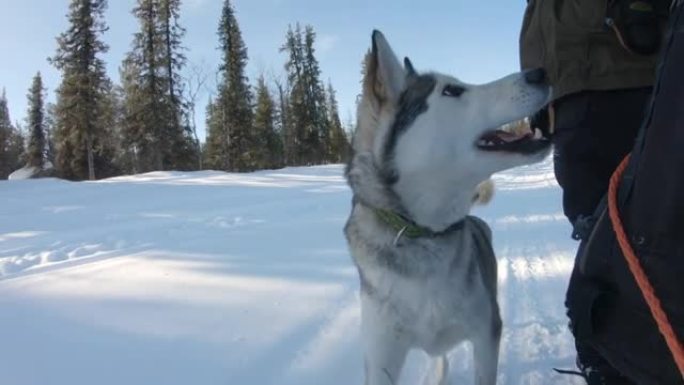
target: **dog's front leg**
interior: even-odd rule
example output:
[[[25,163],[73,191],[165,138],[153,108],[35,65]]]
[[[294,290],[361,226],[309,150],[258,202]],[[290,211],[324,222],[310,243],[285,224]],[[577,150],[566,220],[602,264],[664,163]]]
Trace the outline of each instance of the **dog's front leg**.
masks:
[[[490,326],[484,327],[472,341],[475,365],[476,385],[495,385],[497,381],[497,375],[502,325],[498,310],[494,312]]]
[[[366,335],[365,340],[366,349],[365,358],[365,372],[366,380],[365,385],[397,385],[401,371],[405,361],[408,351],[408,346],[391,333],[385,333],[370,335]]]
[[[404,334],[390,321],[383,316],[383,310],[372,300],[362,298],[362,335],[365,351],[365,385],[397,385],[401,371],[409,349],[409,345]]]

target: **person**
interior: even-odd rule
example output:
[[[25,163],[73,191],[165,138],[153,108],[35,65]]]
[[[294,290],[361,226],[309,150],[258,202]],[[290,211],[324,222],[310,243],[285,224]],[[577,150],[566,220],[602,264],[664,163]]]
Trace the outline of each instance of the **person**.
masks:
[[[633,147],[648,108],[656,77],[656,69],[663,40],[664,28],[671,0],[528,0],[520,37],[520,56],[522,69],[543,68],[553,89],[553,99],[548,108],[531,118],[531,125],[552,139],[554,146],[554,171],[563,193],[563,211],[574,228],[573,238],[586,241],[596,222],[595,213],[607,192],[611,175]],[[596,281],[583,279],[578,257],[566,294],[566,304],[577,351],[577,365],[589,385],[631,385],[636,383],[625,374],[590,337],[594,327],[602,328],[602,314],[611,307],[610,301],[598,298],[601,291],[592,286]],[[581,257],[585,242],[577,253]],[[580,321],[589,316],[590,322]]]

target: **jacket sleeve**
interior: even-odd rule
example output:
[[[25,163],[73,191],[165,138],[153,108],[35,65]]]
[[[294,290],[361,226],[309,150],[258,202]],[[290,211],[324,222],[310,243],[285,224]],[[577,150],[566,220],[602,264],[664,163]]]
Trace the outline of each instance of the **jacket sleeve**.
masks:
[[[524,15],[519,41],[520,65],[521,69],[544,68],[544,61],[543,36],[538,13],[539,13],[537,5],[539,0],[527,0],[527,6]]]

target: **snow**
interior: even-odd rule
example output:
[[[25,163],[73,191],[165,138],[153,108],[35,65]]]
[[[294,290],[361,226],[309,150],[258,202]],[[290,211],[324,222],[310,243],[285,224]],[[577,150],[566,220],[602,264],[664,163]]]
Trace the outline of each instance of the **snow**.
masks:
[[[351,195],[342,176],[343,166],[324,166],[238,175],[215,172],[181,173],[154,173],[95,182],[74,183],[51,179],[0,182],[0,306],[0,385],[186,385],[279,384],[285,385],[362,384],[363,368],[359,337],[359,283],[341,231],[350,209]],[[500,273],[500,301],[505,322],[499,384],[519,385],[580,384],[575,378],[554,374],[552,367],[573,368],[574,352],[564,313],[563,299],[576,245],[569,237],[570,229],[561,213],[559,189],[553,180],[551,163],[542,164],[497,175],[498,192],[492,204],[476,211],[493,226]],[[466,345],[451,353],[452,384],[473,384],[470,348]],[[401,385],[418,384],[428,369],[428,361],[421,352],[411,352]]]
[[[20,169],[15,171],[8,176],[8,180],[24,180],[33,178],[37,175],[43,172],[53,170],[53,164],[49,161],[45,161],[45,164],[42,169],[35,167],[30,166],[26,166]]]
[[[23,180],[32,178],[39,170],[35,167],[27,166],[13,172],[8,176],[8,180]]]

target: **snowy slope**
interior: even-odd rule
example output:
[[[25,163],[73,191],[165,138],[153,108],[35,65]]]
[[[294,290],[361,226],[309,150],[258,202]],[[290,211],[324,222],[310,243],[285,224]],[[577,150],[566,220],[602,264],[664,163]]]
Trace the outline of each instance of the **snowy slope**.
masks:
[[[0,182],[0,385],[270,385],[345,385],[362,383],[362,363],[359,339],[358,281],[341,232],[352,199],[339,165],[237,175],[212,172],[190,173],[155,173],[91,183],[72,183],[50,179]],[[500,297],[505,326],[499,384],[575,384],[577,380],[553,374],[552,367],[572,367],[574,358],[562,304],[575,244],[567,238],[570,230],[559,210],[560,197],[548,162],[497,176],[498,192],[492,205],[477,211],[492,224],[500,266]],[[468,346],[451,354],[453,384],[473,383]],[[418,384],[428,364],[421,352],[411,354],[401,385]]]

